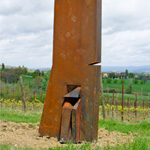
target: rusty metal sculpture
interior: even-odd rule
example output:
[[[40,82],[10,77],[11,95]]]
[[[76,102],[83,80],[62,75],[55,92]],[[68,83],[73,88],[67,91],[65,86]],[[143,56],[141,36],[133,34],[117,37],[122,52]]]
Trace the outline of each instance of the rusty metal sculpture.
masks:
[[[53,55],[53,65],[50,78],[45,101],[44,106],[43,112],[41,120],[39,132],[41,136],[47,135],[51,137],[56,137],[62,142],[66,142],[70,141],[76,143],[84,141],[93,142],[91,141],[97,140],[98,124],[99,105],[100,89],[100,75],[101,67],[93,64],[101,63],[101,0],[55,0],[54,32]]]

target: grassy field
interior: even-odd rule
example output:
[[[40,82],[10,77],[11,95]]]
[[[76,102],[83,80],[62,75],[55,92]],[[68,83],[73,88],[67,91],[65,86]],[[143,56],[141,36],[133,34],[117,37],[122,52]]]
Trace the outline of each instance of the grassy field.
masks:
[[[136,100],[135,94],[124,94],[124,100],[127,101],[129,97],[129,100],[134,101]],[[144,100],[145,101],[149,101],[150,103],[150,96],[147,96],[137,95],[137,99],[139,102]],[[115,100],[121,100],[122,98],[122,93],[115,93],[114,96]],[[113,95],[113,94],[114,93],[104,93],[105,98],[107,99],[108,94],[111,102]]]
[[[142,80],[139,80],[138,84],[136,84],[132,83],[132,92],[147,94],[150,94],[150,80],[147,80],[145,84],[140,84],[140,81]],[[113,79],[112,82],[108,84],[106,80],[108,79],[104,79],[104,81],[103,86],[105,91],[107,91],[108,88],[108,91],[112,91],[110,90],[115,89],[117,91],[121,91],[122,89],[122,84],[120,83],[120,79],[118,79],[118,83],[114,84],[116,83],[113,83]],[[125,83],[124,86],[125,92],[129,86],[130,82],[130,81],[129,79],[125,79]]]
[[[32,76],[26,75],[22,75],[23,81],[26,83],[33,82],[34,78]]]
[[[140,133],[140,136],[135,137],[133,143],[126,144],[122,145],[117,145],[113,147],[109,147],[109,146],[101,148],[99,147],[97,147],[93,150],[100,150],[98,149],[109,150],[150,150],[150,122],[144,121],[142,123],[138,124],[128,124],[114,120],[99,120],[99,128],[107,128],[105,129],[111,132],[112,131],[116,131],[129,134],[130,132],[133,133]],[[0,119],[1,120],[16,122],[33,123],[33,124],[40,121],[41,114],[37,113],[31,113],[17,112],[10,110],[1,110],[1,114]],[[68,146],[67,147],[63,147],[49,148],[49,150],[90,150],[92,149],[90,144],[88,143],[83,145],[77,146],[72,145],[74,144],[68,144]],[[17,148],[13,146],[7,145],[0,145],[0,149],[3,150],[35,150],[32,148]],[[45,149],[40,149],[43,150],[47,150]]]
[[[132,83],[132,92],[135,93],[141,94],[142,93],[147,95],[149,94],[150,96],[150,80],[147,80],[145,84],[140,84],[140,81],[142,80],[138,80],[138,84],[136,84]],[[112,82],[108,84],[106,80],[108,79],[104,79],[103,88],[104,86],[104,91],[109,91],[109,92],[113,90],[114,88],[117,92],[121,92],[122,90],[122,84],[120,83],[120,79],[118,79],[118,83],[114,84],[116,83],[113,83],[113,79]],[[24,83],[32,83],[34,80],[35,79],[31,76],[26,75],[22,75]],[[124,89],[125,91],[126,92],[130,84],[130,79],[125,79]]]
[[[2,110],[0,110],[0,120],[11,121],[11,122],[22,123],[20,122],[25,123],[35,123],[40,122],[41,117],[41,113],[32,113],[31,111],[29,112],[24,113],[23,111],[8,110],[4,109]]]

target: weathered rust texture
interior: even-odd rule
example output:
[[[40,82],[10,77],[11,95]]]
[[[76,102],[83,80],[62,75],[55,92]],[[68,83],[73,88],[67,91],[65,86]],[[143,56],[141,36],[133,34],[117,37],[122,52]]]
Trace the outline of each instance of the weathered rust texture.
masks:
[[[71,127],[71,123],[70,125],[71,120],[72,106],[69,102],[66,102],[63,107],[62,114],[61,129],[60,138],[63,143],[66,142],[68,142],[69,136],[71,135],[69,135]]]
[[[79,143],[80,141],[80,125],[81,121],[80,123],[81,111],[81,100],[79,100],[73,108],[72,113],[72,141],[75,143]]]
[[[80,140],[76,142],[86,141],[91,142],[97,140],[98,124],[99,103],[100,91],[100,75],[101,67],[90,65],[101,61],[101,0],[55,0],[54,32],[53,55],[53,65],[50,78],[45,101],[44,106],[43,112],[41,120],[39,132],[41,136],[48,135],[51,137],[56,137],[60,138],[61,120],[64,101],[64,97],[68,92],[72,91],[71,87],[81,87],[81,91],[80,95],[81,99],[80,132]]]
[[[61,143],[65,143],[69,142],[78,143],[80,142],[80,126],[81,110],[81,100],[79,99],[74,106],[70,105],[72,104],[68,102],[65,102],[63,107],[62,114],[61,126],[60,139]]]

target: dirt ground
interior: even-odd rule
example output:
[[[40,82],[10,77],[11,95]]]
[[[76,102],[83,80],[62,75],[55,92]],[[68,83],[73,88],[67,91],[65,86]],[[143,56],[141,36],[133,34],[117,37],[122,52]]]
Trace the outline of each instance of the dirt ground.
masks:
[[[0,121],[0,144],[7,144],[12,145],[18,147],[32,147],[36,149],[41,148],[47,148],[59,146],[66,146],[64,143],[63,145],[58,142],[56,138],[39,137],[38,130],[39,122],[35,127],[33,124],[21,123],[8,122],[4,121]],[[102,147],[108,145],[113,146],[117,143],[119,144],[123,144],[129,142],[129,141],[132,142],[133,138],[134,135],[130,133],[131,134],[127,134],[116,132],[117,131],[110,132],[103,128],[100,128],[98,132],[98,139],[97,143],[91,143],[92,147],[98,146]]]

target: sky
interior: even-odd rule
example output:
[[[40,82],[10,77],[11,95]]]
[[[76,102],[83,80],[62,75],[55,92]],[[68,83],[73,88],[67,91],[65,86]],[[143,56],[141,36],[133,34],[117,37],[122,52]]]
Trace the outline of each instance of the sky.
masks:
[[[5,65],[14,66],[24,65],[29,68],[51,68],[52,64],[53,44],[53,29],[54,7],[54,0],[0,0],[0,63],[5,63]],[[110,0],[103,0],[102,9],[102,66],[137,66],[150,65],[150,0]]]

